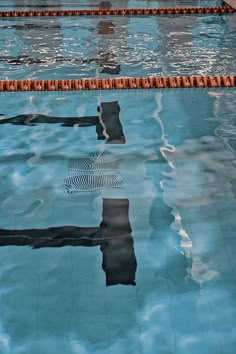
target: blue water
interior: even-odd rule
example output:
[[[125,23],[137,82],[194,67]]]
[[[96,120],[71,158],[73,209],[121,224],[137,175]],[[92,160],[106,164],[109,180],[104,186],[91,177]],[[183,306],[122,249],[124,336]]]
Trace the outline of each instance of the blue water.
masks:
[[[1,105],[6,118],[17,114],[38,113],[61,117],[96,115],[97,102],[118,101],[121,109],[120,118],[127,144],[120,145],[106,144],[97,140],[94,127],[63,127],[59,125],[39,124],[35,127],[7,124],[1,126],[1,228],[6,229],[21,229],[44,228],[68,225],[84,227],[96,227],[102,221],[102,198],[127,198],[129,202],[129,216],[137,265],[135,281],[137,286],[123,285],[106,286],[105,274],[102,268],[102,256],[99,247],[49,247],[36,249],[20,246],[1,246],[1,343],[2,353],[124,353],[234,353],[235,345],[235,222],[236,197],[235,186],[236,170],[235,155],[235,89],[225,89],[187,90],[182,89],[173,91],[121,92],[107,92],[97,95],[93,93],[8,93],[0,95]],[[123,180],[123,188],[117,191],[110,189],[70,194],[65,192],[64,179],[68,177],[68,165],[70,161],[98,151],[120,156],[121,161],[119,172]]]
[[[86,92],[29,92],[0,94],[0,285],[0,354],[7,354],[138,354],[234,354],[236,346],[235,310],[236,298],[235,276],[236,182],[236,88],[208,89],[145,90]],[[106,17],[106,24],[98,25],[100,19],[0,19],[1,35],[0,40],[1,58],[9,56],[15,59],[27,53],[28,58],[47,59],[44,63],[15,63],[0,62],[1,78],[70,78],[112,76],[101,72],[107,64],[106,60],[81,64],[52,61],[57,54],[70,58],[94,58],[107,47],[115,56],[110,61],[120,64],[121,72],[116,76],[219,74],[235,73],[235,14],[227,16],[199,16],[148,18],[112,18],[115,33],[97,33],[112,20]],[[126,1],[128,7],[163,6],[163,1]],[[16,1],[17,5],[34,5],[33,1]],[[3,1],[3,5],[13,7],[14,1]],[[169,6],[178,5],[181,1],[168,1]],[[194,5],[206,5],[206,1],[195,1]],[[63,1],[64,6],[71,7],[72,1]],[[194,4],[190,1],[182,1],[187,7]],[[91,1],[90,5],[96,7],[97,3]],[[57,7],[58,1],[50,1]],[[212,6],[220,3],[211,1]]]
[[[43,79],[47,78],[58,79],[64,78],[75,79],[93,77],[125,76],[186,75],[233,75],[236,71],[236,13],[222,16],[216,15],[207,16],[203,15],[171,16],[151,16],[140,18],[134,16],[120,17],[109,16],[103,17],[86,17],[40,18],[36,19],[28,18],[19,18],[1,19],[0,24],[1,34],[0,79],[23,79],[27,77],[33,79]],[[124,7],[132,7],[130,3]]]

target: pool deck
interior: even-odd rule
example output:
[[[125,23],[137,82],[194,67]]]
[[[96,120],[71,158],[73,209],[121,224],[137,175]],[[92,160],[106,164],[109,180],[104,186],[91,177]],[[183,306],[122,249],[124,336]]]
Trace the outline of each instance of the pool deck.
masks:
[[[225,4],[226,3],[235,9],[236,9],[236,0],[224,0]]]

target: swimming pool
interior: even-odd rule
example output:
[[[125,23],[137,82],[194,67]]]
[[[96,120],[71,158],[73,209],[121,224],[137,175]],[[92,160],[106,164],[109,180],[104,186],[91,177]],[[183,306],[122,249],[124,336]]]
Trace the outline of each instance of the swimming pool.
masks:
[[[1,20],[0,26],[2,34],[0,62],[0,79],[44,79],[49,77],[53,79],[78,79],[91,77],[128,76],[144,76],[191,75],[233,75],[236,70],[234,41],[236,34],[235,15],[224,15],[148,16],[140,18],[135,16],[80,17],[33,18],[6,18]]]
[[[0,320],[0,354],[104,353],[148,353],[167,354],[171,353],[232,354],[235,347],[235,261],[236,161],[235,156],[236,88],[207,88],[201,89],[83,92],[39,92],[1,93],[0,148],[1,205],[0,248],[1,313]],[[78,20],[65,18],[44,20],[44,27],[38,27],[43,19],[0,19],[4,35],[1,40],[1,78],[66,78],[157,75],[228,74],[235,73],[235,14],[222,16],[191,16],[136,18],[107,18],[99,25],[100,19],[84,18]],[[107,68],[116,70],[119,65],[120,74],[101,72]],[[64,58],[76,58],[84,61],[79,64]],[[102,56],[105,48],[109,48],[110,58]],[[45,55],[41,54],[42,33],[46,33],[42,48]],[[55,62],[55,52],[62,59]],[[13,2],[5,1],[6,5],[13,6]],[[147,2],[136,1],[140,6]],[[209,52],[211,59],[205,62]]]

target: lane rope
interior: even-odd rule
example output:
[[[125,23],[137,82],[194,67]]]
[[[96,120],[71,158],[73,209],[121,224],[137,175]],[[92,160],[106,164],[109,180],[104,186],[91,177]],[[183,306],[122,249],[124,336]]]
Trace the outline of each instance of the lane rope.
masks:
[[[217,6],[215,7],[194,7],[172,8],[134,8],[126,9],[128,8],[114,9],[97,9],[75,10],[31,10],[21,11],[23,10],[15,11],[0,11],[0,17],[30,17],[61,16],[88,16],[115,15],[119,16],[121,15],[125,16],[126,15],[169,15],[204,14],[220,14],[231,13],[235,10],[230,6]]]
[[[110,78],[92,79],[94,78],[86,79],[64,80],[0,80],[0,92],[35,91],[66,91],[103,90],[126,89],[153,89],[176,88],[186,88],[223,87],[236,87],[236,76],[203,76],[157,77],[129,78]]]

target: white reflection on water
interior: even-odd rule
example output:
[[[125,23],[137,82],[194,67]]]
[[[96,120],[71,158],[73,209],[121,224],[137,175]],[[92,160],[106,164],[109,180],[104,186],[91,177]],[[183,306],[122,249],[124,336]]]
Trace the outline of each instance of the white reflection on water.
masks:
[[[162,156],[171,168],[171,171],[169,172],[164,171],[163,175],[167,177],[171,177],[176,176],[176,169],[172,159],[172,153],[175,153],[176,150],[174,146],[169,143],[166,137],[164,128],[164,124],[160,117],[160,113],[162,110],[162,102],[161,104],[162,94],[157,93],[155,97],[156,101],[157,107],[153,114],[153,116],[158,123],[160,127],[161,133],[161,140],[163,141],[163,145],[160,148],[160,152]],[[172,225],[173,228],[178,231],[178,233],[182,239],[181,240],[181,246],[186,254],[187,255],[185,248],[192,248],[192,243],[190,237],[186,230],[184,230],[181,220],[182,220],[180,212],[177,207],[172,206],[172,214],[175,218],[175,219]],[[159,182],[164,194],[163,197],[165,201],[165,179]]]
[[[4,330],[1,324],[0,322],[0,345],[1,353],[3,349],[4,350],[4,354],[11,354],[10,347],[10,337]]]

